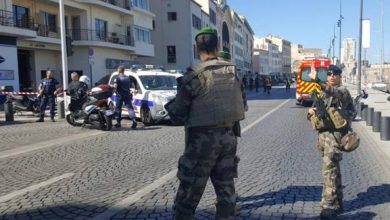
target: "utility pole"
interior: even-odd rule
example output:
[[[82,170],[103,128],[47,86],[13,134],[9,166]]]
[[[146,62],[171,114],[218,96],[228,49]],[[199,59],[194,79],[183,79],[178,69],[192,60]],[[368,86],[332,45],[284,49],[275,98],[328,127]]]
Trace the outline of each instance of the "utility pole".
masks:
[[[382,26],[382,36],[381,59],[381,63],[380,78],[383,83],[384,79],[384,0],[382,0],[381,14]]]
[[[334,33],[332,41],[333,52],[332,59],[332,63],[335,64],[336,64],[335,59],[336,61],[335,56],[335,41],[336,37],[335,32],[335,24],[334,27]]]
[[[66,43],[65,20],[64,5],[63,0],[59,0],[60,21],[60,25],[61,41],[62,64],[62,72],[63,84],[64,92],[66,88],[67,90],[68,85],[67,81],[68,77],[67,78],[68,71],[67,58]],[[66,97],[64,100],[64,106],[66,110],[66,108],[68,103],[67,102]]]
[[[363,13],[363,0],[361,0],[360,7],[360,13],[359,30],[359,39],[358,60],[358,64],[357,69],[358,67],[357,84],[357,92],[359,96],[361,93],[361,71],[362,65],[361,61],[362,55],[362,31]]]
[[[340,11],[338,23],[337,22],[339,29],[339,60],[338,65],[341,66],[341,55],[342,39],[342,35],[341,37],[342,31],[342,21],[344,18],[342,15],[342,0],[340,0]]]

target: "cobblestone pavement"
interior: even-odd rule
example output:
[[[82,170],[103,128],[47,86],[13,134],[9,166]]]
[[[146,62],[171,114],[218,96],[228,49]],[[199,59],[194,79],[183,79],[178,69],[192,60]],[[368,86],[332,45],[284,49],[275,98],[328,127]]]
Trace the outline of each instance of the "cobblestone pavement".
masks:
[[[0,152],[10,148],[14,149],[25,144],[37,144],[44,140],[34,136],[39,133],[55,134],[50,147],[0,159],[0,219],[92,219],[114,205],[148,186],[158,179],[176,168],[178,158],[183,151],[184,132],[182,127],[160,125],[140,128],[134,131],[130,129],[130,122],[121,130],[115,130],[98,135],[71,141],[79,132],[91,132],[91,129],[85,129],[69,127],[63,121],[52,125],[48,122],[40,125],[41,132],[34,133],[35,124],[14,124],[0,127],[0,137],[4,132],[16,133],[12,138],[4,134],[10,144],[5,146],[1,143]],[[239,142],[239,155],[241,159],[239,166],[239,177],[236,182],[239,199],[240,210],[238,219],[317,219],[320,209],[319,204],[322,186],[321,171],[321,160],[315,147],[316,137],[305,117],[306,109],[295,105],[293,90],[289,95],[282,89],[274,89],[270,95],[252,93],[248,96],[250,109],[242,126],[245,132]],[[355,129],[363,135],[361,146],[357,151],[345,155],[341,164],[345,197],[345,213],[338,219],[390,219],[390,180],[388,160],[377,148],[375,139],[362,123],[355,123]],[[154,190],[144,193],[138,201],[123,208],[114,207],[111,219],[171,219],[172,215],[171,208],[178,183],[175,177],[162,182],[161,186]],[[213,219],[215,197],[211,184],[209,184],[196,213],[196,219]],[[66,178],[32,189],[30,187],[68,173]],[[69,136],[69,142],[55,143],[58,137]],[[292,99],[270,114],[265,115],[288,98]],[[264,115],[264,119],[248,129],[245,128]],[[26,133],[25,138],[18,138],[17,132]],[[21,189],[30,189],[16,195]],[[32,132],[29,136],[29,127]]]

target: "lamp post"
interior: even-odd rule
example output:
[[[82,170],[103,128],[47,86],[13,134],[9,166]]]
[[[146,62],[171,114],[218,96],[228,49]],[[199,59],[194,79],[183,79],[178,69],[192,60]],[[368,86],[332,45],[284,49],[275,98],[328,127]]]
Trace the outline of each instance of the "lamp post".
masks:
[[[340,0],[340,12],[339,19],[337,23],[337,25],[339,28],[339,60],[338,65],[341,66],[341,53],[342,39],[341,35],[342,31],[342,21],[344,18],[342,15],[342,0]]]
[[[358,64],[357,69],[358,67],[357,82],[357,93],[360,94],[361,94],[361,69],[362,65],[361,60],[362,56],[361,51],[362,53],[362,31],[363,13],[363,0],[361,0],[360,5],[360,14],[359,31],[359,41],[358,58]]]
[[[62,71],[63,85],[64,91],[68,86],[67,79],[68,69],[67,60],[66,41],[65,22],[64,5],[63,0],[59,0],[60,21],[60,26],[61,40],[61,44],[62,64]],[[65,110],[68,104],[66,98],[64,98],[64,104]]]

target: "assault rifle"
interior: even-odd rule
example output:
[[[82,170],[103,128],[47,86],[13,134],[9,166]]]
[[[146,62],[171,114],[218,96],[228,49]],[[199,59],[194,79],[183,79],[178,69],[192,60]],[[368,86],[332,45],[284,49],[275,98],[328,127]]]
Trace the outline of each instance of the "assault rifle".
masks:
[[[316,109],[316,113],[317,117],[321,119],[325,119],[327,113],[325,104],[323,100],[319,96],[319,94],[315,89],[312,93],[312,98],[314,101],[313,105]]]

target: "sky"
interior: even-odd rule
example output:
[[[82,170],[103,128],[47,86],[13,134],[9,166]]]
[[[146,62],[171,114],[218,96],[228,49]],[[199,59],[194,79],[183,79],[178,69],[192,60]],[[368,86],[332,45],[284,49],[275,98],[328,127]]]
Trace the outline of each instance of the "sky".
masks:
[[[228,5],[239,14],[246,17],[256,35],[261,37],[270,34],[279,36],[294,43],[303,45],[304,48],[321,48],[324,54],[328,52],[334,33],[334,27],[336,28],[335,54],[338,58],[339,38],[339,28],[337,27],[340,11],[340,1],[342,5],[342,14],[344,18],[342,21],[342,39],[349,37],[356,39],[356,56],[358,58],[360,6],[360,0],[231,0],[227,0]],[[371,23],[370,39],[370,47],[366,51],[366,58],[372,63],[379,63],[381,54],[382,36],[381,10],[383,5],[384,12],[385,56],[385,62],[390,62],[390,0],[364,0],[363,15],[363,19],[370,19]],[[364,49],[361,56],[364,60]]]

